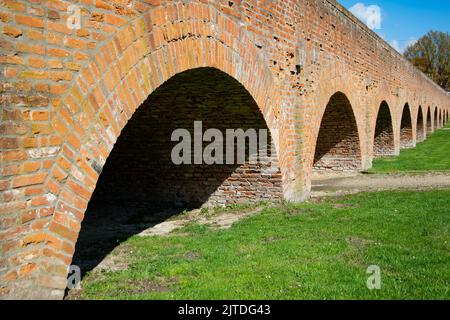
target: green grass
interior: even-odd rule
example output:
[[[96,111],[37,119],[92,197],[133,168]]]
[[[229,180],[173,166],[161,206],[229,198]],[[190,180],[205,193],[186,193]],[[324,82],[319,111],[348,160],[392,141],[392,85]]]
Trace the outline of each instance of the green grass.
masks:
[[[170,237],[132,237],[124,244],[127,248],[129,265],[128,270],[102,273],[92,272],[83,281],[81,298],[90,299],[450,299],[450,190],[424,192],[384,192],[360,194],[313,204],[266,206],[261,213],[237,223],[229,230],[218,230],[194,224],[188,225]],[[368,291],[366,283],[369,276],[366,272],[369,265],[377,265],[381,268],[382,284],[381,290]]]
[[[417,148],[402,150],[400,156],[385,158],[374,160],[373,167],[370,171],[375,172],[389,172],[422,171],[450,171],[450,130],[445,130],[441,129],[429,136],[427,140],[417,145]]]

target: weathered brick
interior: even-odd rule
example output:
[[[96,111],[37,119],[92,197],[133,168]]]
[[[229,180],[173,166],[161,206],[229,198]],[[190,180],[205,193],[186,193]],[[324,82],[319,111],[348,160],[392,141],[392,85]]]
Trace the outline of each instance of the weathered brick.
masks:
[[[44,26],[44,20],[40,18],[27,16],[17,15],[16,14],[15,19],[16,23],[27,26],[32,27],[39,28],[43,28]]]
[[[110,14],[106,14],[105,17],[105,22],[112,25],[117,26],[121,26],[125,25],[128,21],[125,19],[119,16]]]
[[[41,46],[43,45],[32,44],[21,42],[20,42],[16,44],[17,51],[27,53],[32,53],[41,55],[45,55],[45,47]]]
[[[214,1],[194,0],[186,2],[151,0],[130,1],[81,0],[83,18],[81,29],[73,30],[67,27],[65,19],[70,1],[56,0],[43,1],[1,0],[0,5],[0,62],[2,68],[0,88],[0,142],[0,203],[2,248],[12,251],[13,270],[8,270],[0,286],[0,295],[9,291],[10,283],[35,273],[41,275],[34,285],[40,288],[61,289],[65,288],[65,268],[71,261],[81,221],[94,188],[99,197],[117,194],[139,200],[151,188],[165,195],[159,199],[181,200],[179,194],[203,204],[220,204],[243,200],[254,201],[264,198],[298,200],[308,195],[312,170],[347,170],[366,169],[374,157],[395,153],[424,139],[448,118],[449,98],[377,36],[334,1],[278,1],[264,7],[256,1]],[[155,160],[167,147],[167,140],[161,135],[175,124],[186,126],[201,117],[217,126],[257,126],[281,129],[278,144],[279,167],[268,171],[261,167],[243,166],[239,167],[179,168]],[[26,253],[21,249],[18,235],[29,242]],[[101,172],[104,180],[117,183],[96,186]],[[164,176],[172,178],[163,188],[156,188]],[[26,258],[28,254],[43,262],[35,265]],[[382,101],[386,102],[390,115],[380,106]],[[175,81],[185,71],[186,81]],[[195,70],[203,75],[199,78],[193,77]],[[52,232],[44,241],[44,230]],[[143,104],[150,94],[151,105]]]
[[[1,138],[0,136],[0,149],[15,149],[19,148],[19,143],[17,138]]]
[[[78,236],[78,234],[77,233],[62,225],[54,222],[50,224],[49,230],[54,233],[65,239],[75,242]]]
[[[15,11],[20,12],[24,12],[26,9],[26,5],[18,1],[14,0],[3,0],[2,2],[2,6],[4,6],[9,9]]]
[[[43,172],[39,173],[38,173],[30,175],[20,176],[13,179],[12,186],[14,188],[18,188],[20,187],[34,185],[43,183],[47,175],[47,173]]]
[[[5,25],[3,28],[2,32],[6,35],[12,37],[16,38],[21,36],[23,33],[21,29],[11,26]]]
[[[22,240],[22,246],[27,246],[33,244],[45,243],[47,236],[45,233],[35,233],[37,234],[33,234],[26,237]]]
[[[37,264],[33,263],[29,263],[19,268],[18,275],[21,277],[27,276],[29,274],[33,272],[37,269]]]
[[[28,173],[35,172],[39,170],[41,166],[41,163],[36,161],[29,161],[24,163],[23,168],[24,172]]]

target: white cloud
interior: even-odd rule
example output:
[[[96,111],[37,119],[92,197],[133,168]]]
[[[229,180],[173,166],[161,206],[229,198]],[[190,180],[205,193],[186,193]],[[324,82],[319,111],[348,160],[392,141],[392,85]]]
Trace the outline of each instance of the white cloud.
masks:
[[[400,44],[398,40],[393,40],[388,43],[397,51],[400,52],[402,51],[400,47]]]
[[[417,42],[417,39],[413,38],[408,39],[410,40],[399,42],[401,41],[395,40],[391,40],[389,43],[394,49],[400,53],[403,53],[407,47]]]
[[[418,40],[414,38],[409,38],[411,39],[407,41],[406,43],[405,50],[408,46],[413,45],[418,41]]]
[[[363,3],[357,3],[348,10],[355,15],[359,19],[366,24],[369,28],[373,30],[377,29],[381,29],[382,16],[381,15],[381,8],[376,5],[371,5],[367,6]]]

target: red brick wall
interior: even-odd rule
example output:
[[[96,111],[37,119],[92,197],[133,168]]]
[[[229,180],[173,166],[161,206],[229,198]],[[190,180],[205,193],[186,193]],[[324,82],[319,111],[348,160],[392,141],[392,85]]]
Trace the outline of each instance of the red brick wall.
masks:
[[[361,168],[360,149],[360,143],[357,125],[349,101],[343,93],[337,93],[331,98],[323,117],[317,141],[314,160],[314,169],[317,171],[354,171]]]
[[[438,110],[436,107],[434,110],[434,114],[433,112],[434,116],[433,118],[434,124],[434,129],[438,129],[439,127],[439,121]]]
[[[416,136],[417,142],[421,142],[425,139],[426,135],[426,122],[424,116],[423,110],[421,106],[420,106],[418,110],[417,119],[417,126],[416,124],[417,131]]]
[[[377,118],[375,133],[374,142],[374,157],[387,156],[395,154],[395,146],[393,128],[393,124],[390,110],[388,104],[385,102],[383,102],[380,107]]]
[[[430,108],[428,108],[427,111],[427,135],[431,134],[433,131],[433,125],[431,113]]]
[[[202,130],[219,129],[225,141],[227,129],[257,130],[269,130],[255,102],[242,85],[227,75],[214,69],[202,68],[189,71],[176,75],[157,90],[141,105],[122,132],[104,167],[97,185],[93,201],[99,204],[103,202],[114,203],[118,206],[133,206],[165,209],[170,208],[194,208],[202,206],[215,206],[243,202],[253,202],[280,199],[282,195],[281,178],[276,155],[272,157],[275,163],[264,164],[260,162],[252,165],[249,161],[249,146],[247,141],[245,164],[221,164],[209,165],[202,160],[202,164],[194,164],[194,151],[191,150],[191,164],[183,165],[174,164],[171,159],[172,149],[179,143],[170,139],[175,129],[186,129],[190,132],[192,149],[194,142],[194,121],[202,121]],[[226,161],[227,149],[223,148],[223,160]],[[202,151],[211,143],[204,141]],[[233,150],[236,158],[237,148]]]
[[[401,122],[400,133],[400,147],[403,148],[409,148],[414,146],[413,137],[413,132],[412,121],[410,105],[406,104],[403,110]]]
[[[293,201],[303,200],[308,196],[316,146],[323,115],[330,99],[338,91],[346,95],[353,112],[361,146],[360,154],[352,153],[365,169],[371,164],[378,108],[383,100],[391,106],[395,147],[399,149],[403,106],[408,103],[414,116],[420,106],[433,108],[431,126],[435,129],[434,108],[449,110],[449,97],[372,32],[333,0],[275,0],[264,2],[253,0],[230,1],[212,0],[173,1],[165,0],[80,0],[74,1],[52,0],[45,1],[5,0],[0,3],[0,154],[0,295],[11,297],[36,297],[60,298],[64,289],[66,276],[84,214],[102,169],[128,120],[153,91],[177,73],[201,67],[216,68],[237,80],[251,94],[268,128],[277,129],[275,138],[284,198]],[[67,29],[68,8],[72,3],[81,6],[81,30]],[[413,118],[412,133],[415,142],[417,119]]]

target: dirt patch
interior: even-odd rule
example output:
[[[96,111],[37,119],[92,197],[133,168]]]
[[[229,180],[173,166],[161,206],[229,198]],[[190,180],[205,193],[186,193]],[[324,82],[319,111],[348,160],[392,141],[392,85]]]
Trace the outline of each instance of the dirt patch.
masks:
[[[358,208],[358,206],[354,204],[339,203],[335,203],[333,206],[334,209],[351,209]]]
[[[123,244],[114,249],[111,253],[107,255],[95,269],[98,271],[109,272],[113,272],[127,270],[130,259],[132,252],[131,246]]]
[[[178,217],[173,217],[169,220],[153,226],[139,233],[139,236],[145,237],[148,236],[167,236],[171,234],[176,230],[185,226],[190,223],[196,223],[218,229],[228,229],[236,222],[252,215],[259,213],[263,208],[256,208],[256,209],[231,212],[227,212],[215,214],[205,214],[200,210],[193,210]],[[178,236],[181,234],[177,233],[175,234]]]
[[[195,261],[201,258],[202,256],[203,255],[199,252],[189,252],[183,255],[184,260],[185,259],[191,261]]]
[[[145,230],[138,234],[140,236],[164,236],[169,234],[175,230],[185,226],[188,221],[186,220],[172,220],[168,221],[165,221],[149,228]]]
[[[243,219],[256,214],[260,212],[261,208],[249,211],[237,212],[226,213],[215,216],[209,217],[202,217],[196,221],[200,224],[209,226],[214,228],[223,229],[227,229],[231,228],[233,224]]]
[[[133,294],[142,294],[156,292],[168,292],[171,290],[171,286],[177,283],[177,279],[173,278],[168,279],[163,278],[155,280],[146,279],[138,280],[130,280],[127,282],[133,289],[127,291],[128,293]]]
[[[349,245],[360,248],[368,245],[373,243],[373,241],[356,236],[348,236],[346,240]]]
[[[282,240],[285,238],[278,236],[269,236],[271,237],[267,237],[263,239],[262,240],[261,242],[265,244],[267,244],[277,242]]]
[[[435,189],[450,188],[450,173],[443,173],[434,172],[430,173],[423,173],[379,174],[340,174],[314,175],[312,183],[312,190],[311,197],[318,198],[331,196],[332,197],[371,191],[400,190],[430,190]]]
[[[73,289],[69,291],[68,291],[65,297],[64,296],[64,300],[84,300],[84,298],[82,296],[82,290]]]

